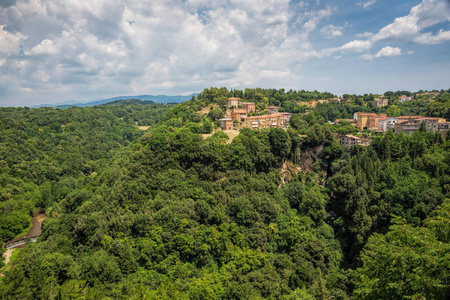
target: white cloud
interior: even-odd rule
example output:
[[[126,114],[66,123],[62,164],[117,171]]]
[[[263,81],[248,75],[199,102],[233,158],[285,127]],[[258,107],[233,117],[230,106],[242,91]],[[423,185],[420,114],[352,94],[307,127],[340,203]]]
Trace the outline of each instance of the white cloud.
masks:
[[[363,33],[354,35],[357,37],[360,38],[368,38],[373,36],[374,34],[370,32],[365,32]]]
[[[396,18],[393,23],[390,24],[381,29],[372,39],[375,42],[394,40],[397,41],[412,41],[416,39],[420,32],[424,29],[439,23],[450,21],[450,13],[446,1],[440,0],[423,0],[421,4],[417,5],[412,8],[407,16]]]
[[[329,7],[312,11],[299,4],[292,12],[289,0],[276,0],[272,1],[254,0],[212,1],[188,0],[184,2],[176,0],[132,0],[128,1],[114,0],[71,1],[47,0],[37,1],[17,0],[17,4],[4,8],[0,7],[0,27],[5,21],[8,25],[8,31],[0,28],[0,73],[9,74],[7,81],[15,84],[0,84],[0,94],[4,85],[25,91],[34,90],[37,94],[61,90],[61,97],[71,97],[75,94],[95,95],[105,90],[112,94],[134,91],[141,93],[165,93],[170,89],[172,93],[189,89],[200,90],[212,84],[228,86],[249,84],[263,81],[284,82],[286,75],[294,81],[300,78],[288,67],[303,58],[297,56],[298,50],[310,47],[309,34],[318,27],[321,21],[331,15],[333,9]],[[22,42],[25,55],[20,61],[15,58],[2,59],[2,53],[18,54]],[[298,30],[289,33],[289,25],[296,23]]]
[[[327,38],[333,38],[337,37],[342,36],[342,31],[343,27],[333,25],[329,24],[331,25],[324,26],[320,31],[322,35],[323,36]]]
[[[345,51],[362,52],[370,49],[376,44],[388,41],[401,42],[405,42],[412,41],[421,44],[439,44],[450,40],[450,31],[445,31],[441,29],[438,33],[434,35],[430,32],[420,32],[424,29],[442,22],[450,21],[449,5],[443,0],[423,0],[422,3],[411,8],[410,13],[406,16],[396,18],[394,22],[380,29],[378,33],[374,34],[367,32],[356,34],[358,38],[368,38],[364,40],[357,40],[351,41],[339,47],[324,49],[320,51],[324,56],[329,55],[338,51]],[[394,48],[387,46],[375,55],[367,54],[359,55],[364,59],[372,59],[376,57],[388,56],[401,54],[400,48]]]
[[[371,48],[372,46],[372,42],[369,40],[354,40],[350,42],[349,42],[338,48],[339,50],[344,51],[362,52],[363,50],[367,50]]]
[[[401,49],[398,47],[393,47],[387,46],[383,48],[375,55],[376,58],[392,56],[396,56],[401,55]]]
[[[397,47],[393,47],[387,46],[379,50],[375,55],[369,54],[363,54],[359,57],[368,60],[373,60],[374,58],[387,57],[392,56],[396,56],[401,55],[401,49]]]
[[[357,3],[358,6],[362,6],[365,10],[366,9],[375,4],[376,2],[376,0],[368,0],[368,1],[360,3]]]
[[[0,23],[0,54],[2,53],[7,55],[8,54],[18,54],[20,50],[20,45],[22,41],[26,39],[26,36],[20,33],[12,33],[5,30],[4,29],[4,25],[3,27]]]
[[[46,39],[39,44],[32,48],[31,53],[34,54],[57,54],[59,51],[55,45],[52,40]]]
[[[444,31],[441,29],[436,35],[432,35],[432,33],[431,32],[427,32],[420,35],[421,36],[416,37],[414,41],[421,44],[438,44],[442,43],[446,41],[450,41],[450,31]]]
[[[312,11],[306,11],[303,13],[299,14],[297,18],[295,23],[297,24],[301,24],[301,26],[304,31],[305,36],[307,37],[310,33],[312,31],[317,28],[318,24],[324,19],[330,17],[335,9],[330,7],[331,6],[328,6],[324,9],[323,9]]]
[[[372,60],[374,57],[374,55],[368,54],[363,54],[359,56],[361,57],[359,58],[362,58],[368,60]]]

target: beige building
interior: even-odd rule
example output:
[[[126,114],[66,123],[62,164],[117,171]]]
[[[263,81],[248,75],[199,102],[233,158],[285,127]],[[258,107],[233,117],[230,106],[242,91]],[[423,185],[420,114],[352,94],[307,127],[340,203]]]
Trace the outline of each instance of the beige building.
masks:
[[[379,121],[387,118],[387,115],[385,114],[379,114],[381,115],[369,116],[369,117],[366,124],[367,128],[367,129],[372,130],[377,130],[379,127]]]
[[[402,103],[406,101],[411,101],[412,99],[413,98],[405,95],[401,95],[399,98],[399,101]]]
[[[387,118],[387,114],[380,114],[378,115],[374,113],[369,113],[357,112],[354,114],[354,118],[356,121],[356,125],[360,130],[367,129],[378,129],[378,124],[380,119],[381,120]]]
[[[234,107],[238,107],[240,103],[240,99],[238,98],[231,97],[233,98],[228,98],[227,101],[227,107],[229,108]]]
[[[365,129],[367,126],[367,122],[370,116],[376,116],[376,114],[374,113],[369,113],[357,112],[354,114],[354,118],[356,121],[356,126],[361,130]]]
[[[256,111],[255,104],[254,102],[240,102],[240,106],[241,105],[243,109],[245,109],[247,113],[255,112]]]
[[[223,119],[219,119],[220,125],[220,126],[222,129],[223,130],[233,130],[233,120],[230,118],[221,118]]]
[[[273,127],[278,128],[284,128],[285,126],[285,116],[281,114],[270,114],[272,115],[268,115],[254,116],[245,118],[244,123],[244,127],[252,129],[260,129]]]
[[[380,108],[388,105],[388,99],[374,99],[372,102],[374,107],[376,107]]]
[[[439,123],[444,123],[446,120],[442,118],[422,117],[424,118],[420,118],[416,119],[416,121],[423,122],[425,123],[425,127],[427,131],[437,132],[439,129]]]
[[[347,134],[348,135],[344,135],[339,138],[339,143],[340,141],[341,146],[348,149],[353,147],[357,145],[363,146],[367,146],[370,145],[370,141],[368,140],[364,140],[361,138],[353,135]]]

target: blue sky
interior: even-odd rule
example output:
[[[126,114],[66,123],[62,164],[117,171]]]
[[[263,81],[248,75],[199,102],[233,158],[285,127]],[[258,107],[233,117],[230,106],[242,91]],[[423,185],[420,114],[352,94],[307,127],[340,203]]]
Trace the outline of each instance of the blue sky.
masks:
[[[332,1],[246,0],[77,0],[0,0],[0,106],[28,106],[43,103],[57,103],[73,99],[80,101],[123,95],[156,94],[190,94],[211,86],[234,88],[257,87],[328,91],[340,95],[347,93],[382,93],[389,90],[450,89],[450,0],[399,1],[393,0]]]

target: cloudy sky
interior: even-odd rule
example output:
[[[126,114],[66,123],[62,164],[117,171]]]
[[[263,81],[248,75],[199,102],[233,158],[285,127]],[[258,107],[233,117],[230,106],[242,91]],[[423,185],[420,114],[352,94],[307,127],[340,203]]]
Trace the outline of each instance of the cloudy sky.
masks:
[[[346,93],[381,93],[388,90],[450,89],[450,0],[338,0],[291,1],[287,0],[101,0],[0,0],[0,106],[19,106],[61,102],[73,99],[80,101],[124,95],[155,94],[188,94],[212,86],[234,88],[257,87],[329,91],[339,95]]]

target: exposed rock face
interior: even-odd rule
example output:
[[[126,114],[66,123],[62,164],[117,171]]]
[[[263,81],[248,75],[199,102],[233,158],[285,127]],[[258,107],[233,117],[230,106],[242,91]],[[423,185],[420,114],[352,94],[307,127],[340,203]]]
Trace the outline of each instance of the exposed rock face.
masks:
[[[301,152],[299,163],[300,168],[305,172],[310,172],[311,170],[311,165],[316,161],[320,159],[319,157],[323,155],[324,147],[325,146],[321,145],[320,146],[310,149]]]
[[[312,164],[317,161],[320,160],[324,150],[324,146],[323,145],[302,151],[300,156],[299,163],[295,164],[290,161],[284,161],[281,166],[280,171],[280,175],[281,183],[279,187],[288,183],[297,177],[303,174],[308,173],[312,171]],[[324,179],[322,178],[318,181],[322,182]],[[326,172],[324,175],[326,178]]]

